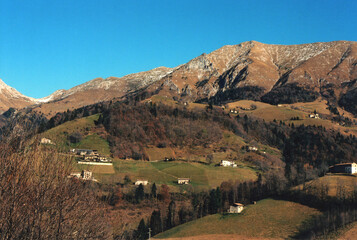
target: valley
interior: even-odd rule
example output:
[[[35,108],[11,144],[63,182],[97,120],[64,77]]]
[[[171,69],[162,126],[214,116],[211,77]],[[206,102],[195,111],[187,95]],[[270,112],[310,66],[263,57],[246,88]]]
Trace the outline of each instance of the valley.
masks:
[[[175,68],[162,67],[121,77],[97,78],[67,90],[59,90],[46,98],[36,99],[26,97],[1,81],[0,147],[6,150],[0,163],[4,170],[1,181],[23,203],[29,201],[14,189],[31,192],[34,200],[30,205],[24,204],[14,210],[37,216],[33,221],[42,226],[47,225],[41,219],[52,219],[44,209],[53,208],[67,213],[79,221],[80,212],[61,204],[62,196],[54,194],[58,191],[71,196],[63,202],[82,203],[95,207],[85,212],[91,218],[99,218],[103,224],[96,232],[117,239],[147,239],[150,230],[155,239],[278,239],[323,237],[344,234],[356,220],[356,172],[330,173],[329,167],[337,164],[356,162],[357,126],[355,94],[357,74],[356,42],[342,41],[296,45],[273,45],[250,41],[234,45],[227,45],[208,54],[203,54]],[[245,207],[242,213],[227,214],[227,210],[240,204]],[[19,179],[12,186],[7,179]],[[19,169],[11,171],[13,161]],[[11,199],[7,197],[7,206],[11,208]],[[20,219],[14,217],[23,226],[28,226]],[[51,229],[47,236],[55,234]],[[61,184],[67,188],[58,189]]]

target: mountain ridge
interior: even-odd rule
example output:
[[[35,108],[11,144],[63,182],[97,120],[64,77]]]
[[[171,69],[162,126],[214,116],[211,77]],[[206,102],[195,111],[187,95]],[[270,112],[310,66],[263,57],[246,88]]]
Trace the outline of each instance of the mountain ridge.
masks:
[[[98,102],[124,97],[129,94],[142,93],[156,94],[168,96],[194,102],[211,101],[218,104],[229,101],[244,99],[258,100],[274,104],[313,100],[320,96],[327,99],[333,104],[339,104],[355,113],[355,108],[351,107],[349,101],[357,101],[355,94],[357,86],[353,81],[357,78],[357,42],[349,41],[318,42],[313,43],[289,45],[269,44],[261,43],[253,40],[234,45],[226,45],[208,54],[204,53],[186,63],[173,68],[159,67],[148,71],[131,74],[121,77],[96,78],[67,90],[58,90],[45,98],[37,99],[27,97],[21,94],[22,106],[29,106],[49,114]],[[288,95],[292,93],[297,94],[297,97]]]

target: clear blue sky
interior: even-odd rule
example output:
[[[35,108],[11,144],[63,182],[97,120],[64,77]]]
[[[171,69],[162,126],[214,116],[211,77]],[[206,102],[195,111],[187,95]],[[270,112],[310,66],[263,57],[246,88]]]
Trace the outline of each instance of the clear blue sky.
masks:
[[[162,66],[173,67],[186,62],[204,52],[208,53],[227,44],[236,44],[246,41],[253,40],[273,44],[295,44],[339,40],[357,41],[357,1],[349,0],[269,1],[262,0],[256,1],[247,0],[243,1],[177,0],[156,1],[152,0],[37,0],[0,0],[0,78],[25,95],[38,98],[46,96],[58,89],[67,89],[97,77],[121,76]]]

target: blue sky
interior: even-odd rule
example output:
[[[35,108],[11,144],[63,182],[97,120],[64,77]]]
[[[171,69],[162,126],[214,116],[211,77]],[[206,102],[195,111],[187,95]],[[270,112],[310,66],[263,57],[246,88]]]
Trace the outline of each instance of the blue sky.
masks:
[[[325,41],[344,40],[357,41],[357,1],[352,0],[274,1],[250,1],[172,0],[159,1],[151,0],[50,0],[0,0],[0,78],[8,84],[28,96],[39,98],[46,96],[59,89],[67,89],[97,77],[122,76],[132,73],[149,70],[160,66],[175,67],[203,53],[208,53],[228,44],[236,44],[246,41],[253,40],[273,44],[295,44]]]

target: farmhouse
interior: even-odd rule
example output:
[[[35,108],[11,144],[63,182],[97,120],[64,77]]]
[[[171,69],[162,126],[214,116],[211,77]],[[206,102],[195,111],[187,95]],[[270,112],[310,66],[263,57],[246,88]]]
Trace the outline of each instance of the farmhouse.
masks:
[[[55,145],[51,140],[46,138],[42,138],[40,142],[42,144],[50,144]]]
[[[319,119],[319,117],[320,119],[319,114],[315,113],[317,114],[309,114],[310,119],[311,118],[314,118]]]
[[[92,180],[92,172],[91,171],[83,170],[82,170],[81,174],[81,178],[85,180]]]
[[[182,185],[185,184],[189,184],[190,180],[189,178],[178,178],[178,184]]]
[[[342,164],[338,164],[329,167],[329,172],[334,173],[344,173],[353,174],[357,173],[357,164],[355,163],[340,163]]]
[[[135,186],[136,184],[137,186],[141,184],[142,185],[144,186],[148,184],[148,180],[138,180],[135,182]]]
[[[220,165],[226,167],[237,167],[237,164],[232,161],[225,160],[221,160],[221,161]]]
[[[244,207],[244,205],[240,203],[234,203],[233,206],[232,204],[228,210],[228,213],[239,213],[243,211]]]

